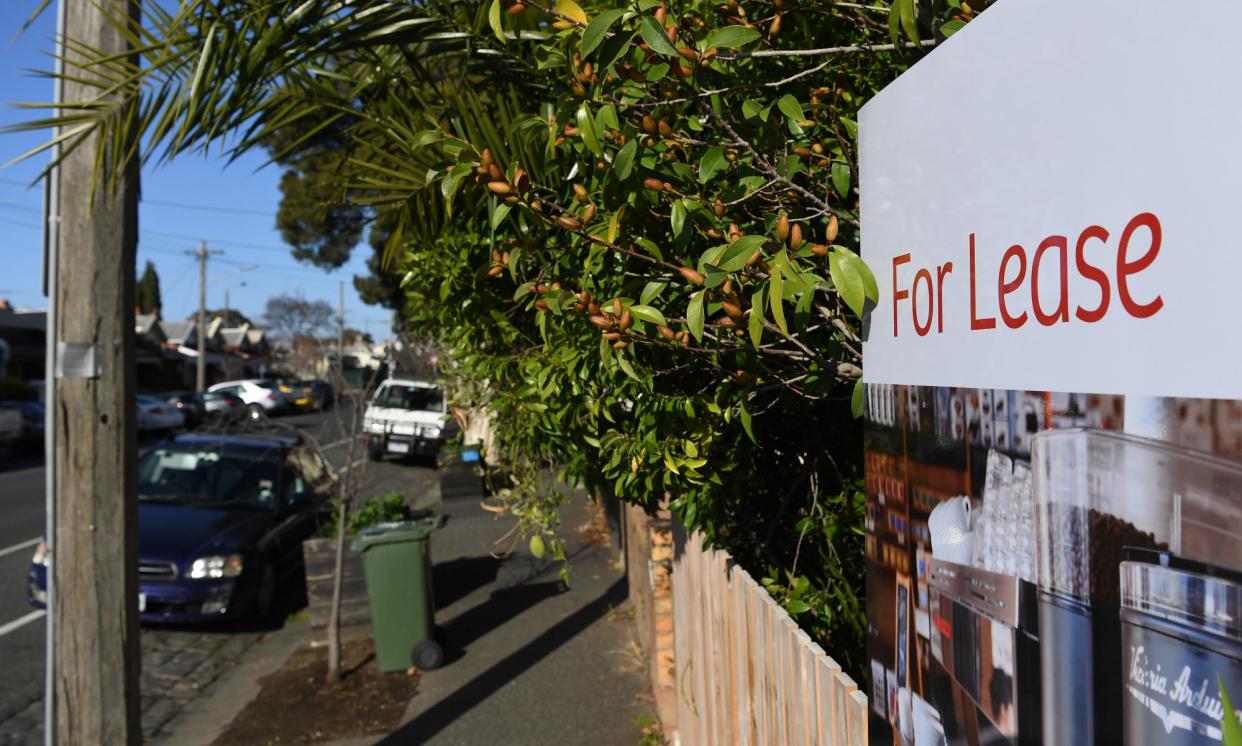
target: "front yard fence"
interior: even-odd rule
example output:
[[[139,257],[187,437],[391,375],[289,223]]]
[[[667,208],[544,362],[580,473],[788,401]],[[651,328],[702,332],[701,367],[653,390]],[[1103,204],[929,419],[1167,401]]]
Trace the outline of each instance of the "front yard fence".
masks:
[[[682,745],[691,746],[725,744],[765,746],[769,744],[820,744],[824,746],[861,746],[866,743],[867,697],[828,654],[806,634],[753,577],[734,562],[726,552],[703,547],[701,534],[690,534],[673,560],[672,579],[677,699],[677,727]]]

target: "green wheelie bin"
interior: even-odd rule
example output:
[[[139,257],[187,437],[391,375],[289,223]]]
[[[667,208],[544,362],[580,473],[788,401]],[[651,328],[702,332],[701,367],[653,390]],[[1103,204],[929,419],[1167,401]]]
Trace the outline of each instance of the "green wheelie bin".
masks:
[[[412,666],[422,670],[433,670],[442,664],[444,655],[442,647],[435,639],[430,550],[430,536],[443,525],[443,515],[437,515],[419,520],[384,523],[361,530],[352,542],[352,548],[363,553],[363,561],[377,662],[382,672],[404,671]]]

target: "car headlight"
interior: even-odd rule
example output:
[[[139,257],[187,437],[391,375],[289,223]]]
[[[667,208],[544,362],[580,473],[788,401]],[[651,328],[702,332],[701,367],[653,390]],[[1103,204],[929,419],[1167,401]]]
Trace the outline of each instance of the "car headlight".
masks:
[[[39,542],[36,547],[32,560],[32,564],[39,566],[47,567],[50,559],[50,553],[45,543]]]
[[[208,556],[195,559],[186,577],[193,579],[208,579],[231,578],[236,577],[241,574],[243,567],[243,557],[239,553],[230,555]]]
[[[422,426],[422,434],[424,437],[437,438],[441,435],[441,428],[431,425]]]

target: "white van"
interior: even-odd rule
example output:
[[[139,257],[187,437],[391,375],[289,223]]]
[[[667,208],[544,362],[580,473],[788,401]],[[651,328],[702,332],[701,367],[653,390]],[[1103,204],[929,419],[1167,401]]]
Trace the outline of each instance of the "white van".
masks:
[[[385,454],[409,455],[413,454],[434,456],[445,441],[455,435],[459,428],[449,412],[447,398],[444,392],[438,385],[414,379],[393,378],[380,383],[365,412],[363,422],[363,434],[371,460],[381,460]]]

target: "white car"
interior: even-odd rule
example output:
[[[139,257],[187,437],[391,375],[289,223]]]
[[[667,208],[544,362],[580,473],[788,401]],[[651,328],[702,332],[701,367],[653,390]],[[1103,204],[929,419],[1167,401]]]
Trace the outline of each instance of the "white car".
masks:
[[[456,434],[459,428],[455,420],[451,417],[443,390],[435,384],[413,379],[389,379],[380,384],[364,413],[363,436],[366,441],[369,456],[374,460],[379,460],[386,454],[409,455],[435,455],[446,440]]]
[[[206,390],[211,393],[227,393],[235,395],[246,404],[251,419],[257,419],[263,416],[282,412],[289,408],[290,403],[286,396],[280,392],[277,384],[269,379],[246,379],[215,384]]]
[[[183,414],[176,407],[161,399],[152,396],[138,395],[136,399],[137,409],[137,427],[139,432],[170,431],[183,427],[185,423]]]

